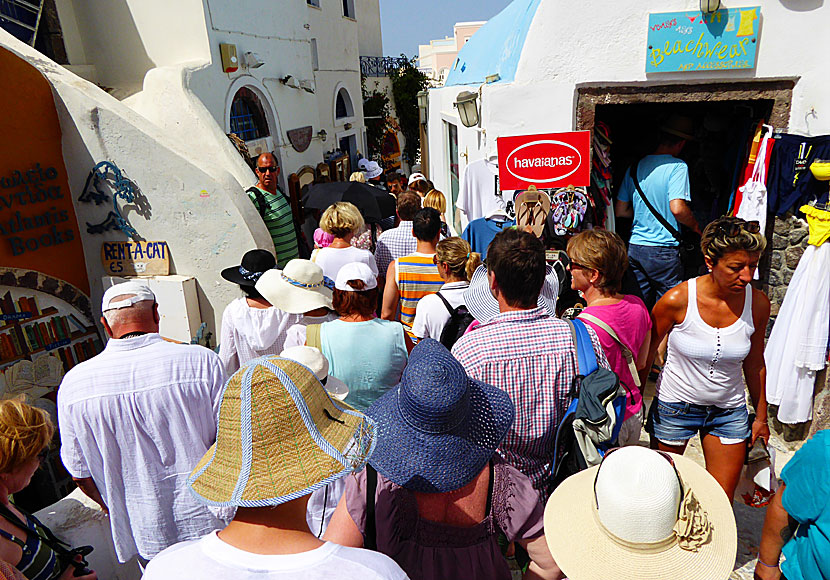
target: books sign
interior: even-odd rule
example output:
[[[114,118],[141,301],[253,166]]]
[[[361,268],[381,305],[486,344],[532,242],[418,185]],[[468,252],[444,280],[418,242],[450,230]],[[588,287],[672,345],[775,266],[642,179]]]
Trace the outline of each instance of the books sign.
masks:
[[[697,11],[649,14],[648,45],[646,65],[646,73],[684,71],[752,69],[755,65],[761,6],[736,8],[724,8],[708,15]]]
[[[107,274],[113,276],[152,276],[169,274],[169,251],[165,241],[114,241],[102,243],[102,263]]]
[[[590,186],[590,131],[578,131],[578,132],[556,133],[497,138],[497,143],[499,166],[499,184],[501,190],[521,190],[533,185],[540,189],[570,186]]]

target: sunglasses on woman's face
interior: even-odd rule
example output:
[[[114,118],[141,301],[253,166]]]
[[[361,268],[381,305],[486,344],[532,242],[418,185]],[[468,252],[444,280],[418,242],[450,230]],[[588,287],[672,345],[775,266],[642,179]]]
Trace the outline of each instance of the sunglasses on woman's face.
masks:
[[[756,234],[760,233],[760,225],[759,221],[745,221],[742,220],[718,225],[718,232],[728,237],[733,237],[739,234],[742,230],[747,233],[752,234]]]

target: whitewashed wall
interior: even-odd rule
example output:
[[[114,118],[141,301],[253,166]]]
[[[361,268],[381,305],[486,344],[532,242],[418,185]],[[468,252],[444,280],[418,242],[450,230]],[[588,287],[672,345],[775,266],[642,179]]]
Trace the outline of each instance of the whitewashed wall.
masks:
[[[487,134],[481,139],[475,130],[462,127],[451,104],[462,90],[478,91],[480,87],[448,87],[430,90],[429,126],[430,176],[440,190],[450,190],[445,121],[458,125],[460,152],[469,154],[459,158],[461,174],[468,163],[482,158],[498,136],[574,130],[578,86],[669,84],[781,79],[795,79],[789,131],[817,135],[830,133],[830,86],[827,82],[826,54],[830,54],[830,7],[821,0],[724,0],[723,4],[730,8],[759,5],[763,8],[756,69],[691,73],[645,74],[648,13],[698,10],[698,0],[649,0],[621,3],[616,0],[587,0],[565,3],[554,0],[542,0],[528,34],[514,83],[485,85],[482,89],[482,126]]]

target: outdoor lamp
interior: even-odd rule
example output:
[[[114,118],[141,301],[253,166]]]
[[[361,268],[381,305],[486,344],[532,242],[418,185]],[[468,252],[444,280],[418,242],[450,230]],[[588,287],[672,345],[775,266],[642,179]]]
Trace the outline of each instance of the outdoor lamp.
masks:
[[[419,121],[422,125],[427,123],[428,99],[428,91],[424,90],[417,93],[417,100],[419,111]]]
[[[702,13],[707,14],[713,13],[720,9],[720,0],[700,0],[700,9]]]
[[[466,127],[472,127],[479,123],[479,115],[477,103],[478,94],[471,92],[465,91],[458,94],[454,106],[457,108],[461,122]]]
[[[327,138],[327,133],[325,129],[320,129],[322,130],[318,131],[317,135],[323,143],[324,142],[325,142]]]

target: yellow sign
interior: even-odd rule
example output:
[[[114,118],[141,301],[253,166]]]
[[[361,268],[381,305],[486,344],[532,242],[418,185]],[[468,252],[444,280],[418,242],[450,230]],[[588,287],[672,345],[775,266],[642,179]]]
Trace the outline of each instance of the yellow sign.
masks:
[[[165,241],[114,241],[102,243],[102,263],[107,274],[114,276],[152,276],[169,274],[169,250]]]

